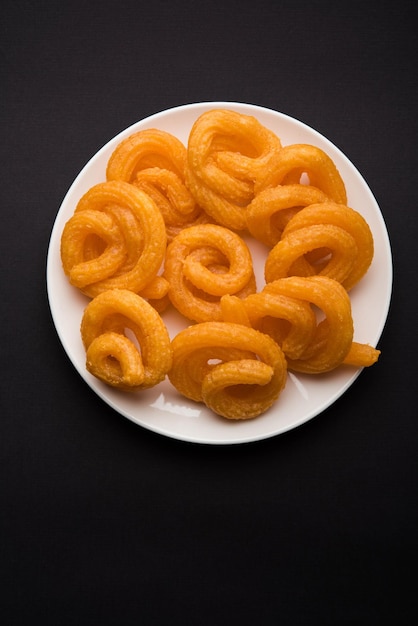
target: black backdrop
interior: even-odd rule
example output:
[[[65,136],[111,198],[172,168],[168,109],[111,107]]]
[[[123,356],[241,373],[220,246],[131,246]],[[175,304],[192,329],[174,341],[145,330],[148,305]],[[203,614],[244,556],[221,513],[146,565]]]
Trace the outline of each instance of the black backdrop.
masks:
[[[414,565],[417,555],[416,286],[417,46],[410,2],[273,2],[204,1],[37,2],[4,0],[1,11],[1,270],[0,565],[0,619],[5,626],[24,626],[36,622],[51,625],[281,624],[286,625],[411,624],[416,613]],[[53,222],[66,191],[87,160],[114,135],[141,118],[172,106],[207,100],[240,101],[272,108],[305,122],[329,138],[355,163],[375,194],[388,228],[394,256],[394,291],[389,317],[379,345],[383,354],[378,364],[361,375],[347,393],[323,414],[287,434],[261,442],[236,446],[204,446],[167,439],[135,425],[101,402],[76,373],[57,338],[48,308],[45,274],[47,248]]]

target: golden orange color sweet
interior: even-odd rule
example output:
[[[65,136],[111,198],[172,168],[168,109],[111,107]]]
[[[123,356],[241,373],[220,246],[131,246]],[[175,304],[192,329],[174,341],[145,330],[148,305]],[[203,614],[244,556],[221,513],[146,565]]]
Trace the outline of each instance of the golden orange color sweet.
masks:
[[[181,394],[194,401],[204,403],[217,414],[229,419],[247,419],[256,417],[267,410],[278,398],[286,383],[286,360],[282,351],[273,339],[257,331],[239,324],[219,322],[204,322],[190,326],[176,335],[172,341],[173,355],[173,365],[168,375],[172,384]]]
[[[269,253],[265,265],[265,277],[267,282],[293,274],[307,276],[321,274],[337,280],[349,291],[364,276],[371,264],[374,252],[374,245],[371,231],[366,221],[360,213],[344,205],[331,202],[309,205],[292,217],[284,229],[280,240]]]
[[[187,160],[187,151],[182,142],[170,133],[153,128],[139,131],[123,139],[116,147],[112,153],[107,164],[106,175],[107,180],[121,180],[131,183],[149,195],[159,207],[166,226],[168,242],[183,228],[198,223],[204,223],[208,221],[208,217],[196,202],[193,196],[185,184],[185,172]]]
[[[278,186],[276,185],[301,184],[303,175],[308,177],[309,184],[319,189],[335,202],[346,204],[347,198],[345,184],[334,162],[328,154],[318,147],[308,144],[291,144],[283,147],[276,162],[275,167],[270,169],[263,181],[264,188]]]
[[[217,109],[202,114],[195,122],[190,132],[187,150],[186,182],[197,202],[216,223],[238,231],[246,228],[246,208],[263,184],[264,179],[269,175],[277,162],[281,147],[281,142],[277,135],[262,125],[256,118],[229,110]]]
[[[267,188],[260,192],[248,206],[246,212],[247,228],[252,236],[270,248],[280,241],[283,231],[292,217],[304,207],[329,200],[328,196],[318,189],[309,185],[299,184],[290,184]]]
[[[81,336],[86,352],[86,368],[93,375],[109,385],[125,390],[134,390],[150,388],[163,381],[172,365],[172,352],[169,334],[165,325],[158,313],[145,299],[126,289],[114,289],[102,293],[91,300],[85,309],[81,323]]]
[[[155,279],[164,259],[166,247],[166,235],[164,222],[158,208],[150,197],[132,185],[122,181],[110,181],[97,184],[88,190],[78,203],[73,215],[65,224],[61,239],[61,256],[64,270],[72,285],[78,288],[89,297],[93,297],[109,289],[121,288],[139,292],[150,284]]]
[[[169,296],[172,303],[179,312],[190,320],[198,322],[220,320],[221,316],[220,300],[223,295],[234,294],[243,297],[256,290],[252,258],[248,247],[239,235],[222,226],[210,224],[188,227],[181,231],[168,246],[165,259],[164,276],[170,285]]]

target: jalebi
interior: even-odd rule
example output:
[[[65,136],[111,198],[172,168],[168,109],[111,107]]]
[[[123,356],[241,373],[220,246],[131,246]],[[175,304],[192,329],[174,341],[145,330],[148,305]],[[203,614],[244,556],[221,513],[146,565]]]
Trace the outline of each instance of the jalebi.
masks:
[[[218,224],[240,231],[246,228],[246,207],[253,199],[258,190],[277,162],[281,146],[280,139],[271,131],[262,125],[256,118],[228,110],[219,109],[206,112],[196,120],[190,132],[187,151],[188,163],[186,170],[186,182],[197,202]]]
[[[168,242],[183,228],[198,223],[206,223],[209,219],[204,212],[196,203],[192,195],[185,184],[185,172],[187,157],[186,147],[173,134],[157,129],[144,129],[129,136],[118,144],[108,161],[106,173],[107,180],[123,180],[135,185],[150,196],[160,209],[166,226]]]
[[[64,270],[72,284],[88,296],[93,297],[108,289],[121,288],[139,292],[155,280],[163,262],[166,248],[166,235],[164,222],[158,208],[148,195],[128,183],[121,181],[110,181],[97,184],[88,190],[78,203],[73,215],[64,226],[61,241],[61,256]]]
[[[285,385],[287,373],[286,361],[282,351],[273,339],[257,331],[238,324],[218,322],[207,322],[193,325],[178,333],[172,341],[173,355],[173,365],[169,373],[169,378],[174,387],[184,396],[197,402],[202,402],[216,413],[229,419],[247,419],[255,417],[266,411],[278,398]]]
[[[93,375],[109,385],[125,390],[134,390],[150,388],[163,381],[172,365],[172,352],[169,334],[160,316],[146,300],[128,290],[114,289],[102,293],[89,302],[83,314],[81,325],[81,334],[86,353],[86,368]]]
[[[176,309],[189,319],[197,322],[221,320],[220,298],[227,293],[243,297],[256,291],[255,278],[250,251],[239,235],[222,226],[209,224],[185,228],[169,245],[165,256],[164,276],[170,285],[169,298]]]

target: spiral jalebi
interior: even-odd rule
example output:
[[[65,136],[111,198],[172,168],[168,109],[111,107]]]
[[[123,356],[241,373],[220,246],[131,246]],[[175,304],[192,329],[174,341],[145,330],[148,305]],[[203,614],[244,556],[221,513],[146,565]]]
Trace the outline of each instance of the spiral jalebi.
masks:
[[[164,276],[170,285],[169,297],[176,310],[189,319],[197,322],[221,320],[220,300],[223,295],[232,294],[243,297],[256,291],[256,286],[251,254],[243,239],[228,229],[219,225],[208,224],[191,227],[180,232],[168,246],[165,259]]]
[[[185,184],[185,171],[187,159],[187,151],[182,142],[170,133],[157,129],[144,129],[129,136],[120,142],[115,148],[108,161],[106,173],[107,180],[121,180],[131,183],[149,195],[160,209],[166,226],[168,242],[183,228],[198,223],[204,223],[208,221],[208,217],[197,203]]]
[[[188,327],[176,335],[172,341],[173,355],[173,365],[168,375],[173,386],[184,396],[197,402],[202,402],[216,413],[229,419],[247,419],[256,417],[271,407],[285,387],[287,370],[286,361],[282,351],[274,340],[260,332],[238,324],[219,322],[204,322]]]
[[[123,289],[114,289],[102,293],[91,300],[85,309],[81,324],[81,334],[86,353],[86,367],[89,372],[107,384],[128,391],[150,388],[163,381],[172,365],[172,352],[169,334],[160,316],[146,300],[130,291]]]
[[[187,151],[188,163],[186,170],[186,182],[197,202],[218,224],[238,231],[246,229],[246,207],[251,202],[276,163],[281,149],[280,138],[260,123],[256,118],[228,110],[219,109],[206,112],[197,119],[190,132]]]
[[[268,282],[294,274],[304,276],[320,274],[335,279],[349,291],[364,276],[371,264],[374,250],[372,233],[365,219],[356,211],[344,205],[330,202],[309,205],[291,218],[284,230],[280,240],[269,253],[265,265],[265,277]]]
[[[64,270],[71,284],[78,288],[89,297],[93,297],[109,289],[122,288],[138,293],[155,280],[163,262],[166,248],[166,235],[164,222],[158,208],[148,195],[128,183],[121,181],[111,181],[98,184],[89,189],[77,204],[74,214],[65,224],[61,239],[61,256]]]

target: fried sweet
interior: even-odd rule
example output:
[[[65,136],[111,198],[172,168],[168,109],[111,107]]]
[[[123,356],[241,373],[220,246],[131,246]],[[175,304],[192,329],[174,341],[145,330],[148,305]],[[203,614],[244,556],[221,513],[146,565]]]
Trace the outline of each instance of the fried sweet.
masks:
[[[94,186],[81,198],[72,217],[65,224],[61,239],[61,255],[64,271],[72,284],[90,297],[94,297],[100,293],[109,289],[119,288],[139,292],[149,285],[156,277],[163,261],[166,247],[166,235],[164,221],[158,208],[149,196],[128,183],[121,181],[108,181]]]
[[[198,206],[190,192],[185,185],[182,179],[171,171],[158,168],[148,168],[137,173],[134,183],[137,187],[145,192],[152,198],[159,208],[163,217],[166,226],[167,240],[169,242],[183,229],[193,225],[207,223],[209,218],[203,210]]]
[[[130,391],[149,388],[163,381],[172,365],[172,352],[169,334],[162,319],[152,306],[144,299],[131,291],[123,289],[114,289],[102,293],[89,302],[83,314],[81,325],[81,334],[86,353],[86,368],[94,376],[111,386]]]
[[[323,202],[318,204],[311,205],[298,212],[289,222],[283,232],[281,239],[269,253],[265,265],[265,275],[266,283],[293,274],[305,276],[320,274],[337,280],[349,291],[362,278],[369,268],[373,258],[374,250],[372,233],[365,219],[356,211],[344,205],[331,202]]]
[[[266,189],[257,194],[253,201],[248,206],[246,212],[247,227],[251,235],[259,241],[270,247],[278,243],[286,226],[292,217],[304,207],[329,200],[325,193],[313,186],[301,184],[288,184]]]
[[[106,180],[123,180],[127,182],[133,182],[138,172],[148,168],[158,168],[171,171],[181,178],[184,174],[187,156],[185,147],[179,139],[166,131],[152,128],[141,130],[128,136],[119,143],[112,153],[107,163]]]
[[[323,318],[317,323],[311,339],[298,358],[287,358],[288,368],[293,371],[310,374],[317,374],[330,371],[341,365],[348,355],[352,345],[354,330],[350,299],[346,290],[335,280],[323,276],[301,277],[294,276],[274,281],[264,287],[265,293],[285,296],[305,301],[318,310]]]
[[[183,228],[194,224],[208,222],[208,218],[185,185],[185,170],[187,158],[186,148],[181,141],[170,133],[156,129],[144,129],[129,136],[118,144],[108,161],[106,173],[107,180],[123,180],[135,185],[150,196],[160,209],[167,229],[167,236],[169,241]]]
[[[125,391],[147,389],[168,378],[181,395],[205,405],[219,415],[232,420],[252,419],[267,411],[279,397],[286,384],[287,371],[318,375],[342,366],[368,367],[378,361],[380,350],[355,341],[349,292],[367,272],[373,257],[373,238],[368,224],[360,214],[347,206],[346,186],[334,162],[322,149],[302,143],[282,147],[280,139],[253,117],[223,109],[207,111],[196,120],[190,132],[187,148],[173,135],[157,129],[141,130],[118,143],[107,164],[106,181],[87,190],[63,229],[61,244],[62,265],[70,283],[92,299],[82,315],[81,330],[88,371],[106,384]],[[269,248],[264,269],[266,286],[258,293],[250,250],[237,232],[245,230]],[[170,302],[181,315],[194,323],[178,333],[171,342],[161,314]]]
[[[297,278],[297,283],[291,279],[280,279],[268,284],[261,292],[249,295],[242,300],[234,296],[225,296],[221,298],[222,317],[223,321],[237,323],[254,328],[272,337],[282,349],[290,364],[288,368],[301,370],[301,366],[293,363],[298,360],[310,358],[312,354],[323,349],[330,349],[325,340],[325,327],[318,328],[317,312],[320,299],[311,295],[307,298],[308,289],[315,289],[315,284],[310,279]],[[347,336],[345,351],[349,345],[347,355],[341,360],[341,355],[334,361],[331,370],[342,364],[358,367],[368,367],[376,363],[380,355],[380,351],[370,345],[352,341],[350,346]],[[341,319],[341,332],[346,334],[347,328],[351,332],[351,323],[346,307],[345,313]],[[333,288],[335,286],[326,279],[321,283],[323,287]],[[300,288],[305,279],[307,289],[304,294]],[[299,293],[295,290],[296,283],[299,285]],[[291,291],[287,292],[285,287],[290,287]],[[321,365],[316,373],[321,373]],[[329,371],[327,365],[324,371]],[[298,293],[300,297],[294,297]]]
[[[184,396],[197,402],[202,402],[217,414],[229,419],[247,419],[256,417],[267,410],[278,398],[286,383],[287,372],[286,361],[280,348],[271,338],[255,330],[238,324],[219,322],[204,322],[189,327],[177,334],[172,341],[173,355],[173,365],[168,375],[173,386]]]
[[[302,183],[304,175],[308,177],[309,184],[323,191],[329,198],[338,203],[347,204],[347,197],[345,183],[340,173],[331,157],[319,147],[308,144],[291,144],[286,146],[281,150],[274,169],[270,170],[263,183],[264,188],[297,183]]]
[[[277,161],[281,148],[280,139],[271,131],[265,127],[254,117],[223,109],[216,109],[204,113],[195,121],[189,136],[187,151],[186,183],[199,205],[219,224],[238,231],[246,228],[246,208],[252,200],[265,179],[271,172]]]
[[[189,319],[197,322],[221,320],[220,300],[223,295],[231,294],[243,297],[256,291],[256,286],[251,254],[246,244],[239,235],[224,227],[212,224],[188,227],[179,233],[167,248],[164,269],[164,276],[170,284],[169,297],[174,307],[183,315]]]

